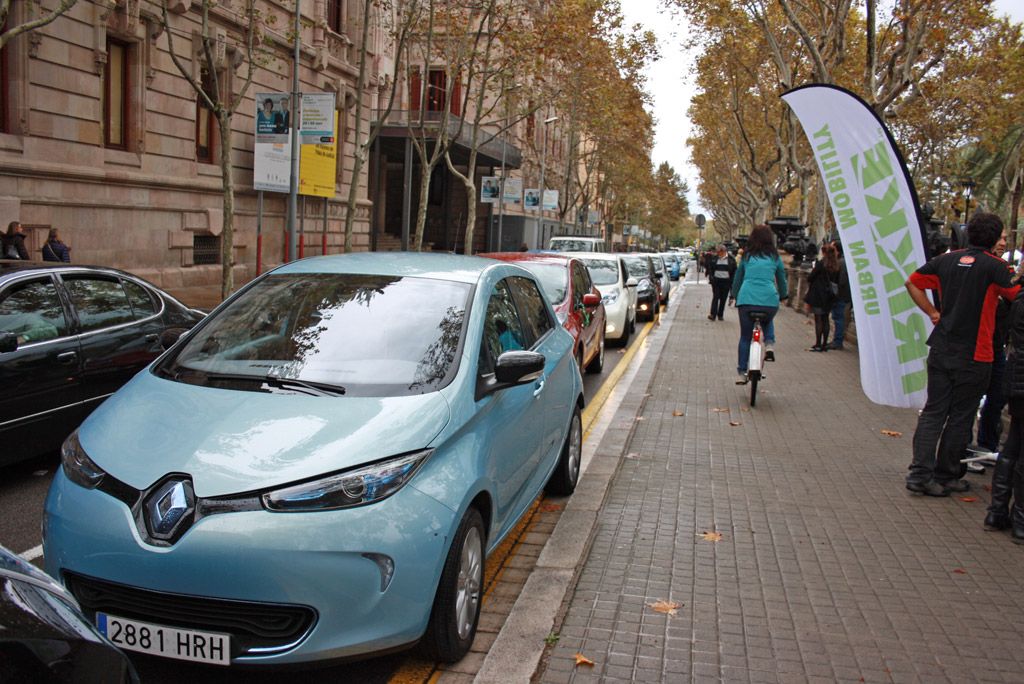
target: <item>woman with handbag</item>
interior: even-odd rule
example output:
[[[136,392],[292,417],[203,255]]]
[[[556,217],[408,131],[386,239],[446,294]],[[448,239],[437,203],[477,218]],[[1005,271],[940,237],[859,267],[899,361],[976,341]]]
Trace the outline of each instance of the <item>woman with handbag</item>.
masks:
[[[24,244],[25,238],[24,230],[20,222],[16,221],[9,222],[8,230],[2,237],[2,254],[0,254],[0,258],[9,259],[28,260],[29,256],[28,251]]]
[[[823,352],[828,351],[829,323],[829,314],[839,289],[840,265],[836,248],[830,243],[826,243],[821,250],[822,258],[817,261],[808,279],[809,287],[804,301],[806,309],[814,314],[816,342],[808,351]]]
[[[70,248],[59,239],[58,229],[50,228],[48,235],[48,239],[42,249],[42,256],[44,261],[70,263]]]

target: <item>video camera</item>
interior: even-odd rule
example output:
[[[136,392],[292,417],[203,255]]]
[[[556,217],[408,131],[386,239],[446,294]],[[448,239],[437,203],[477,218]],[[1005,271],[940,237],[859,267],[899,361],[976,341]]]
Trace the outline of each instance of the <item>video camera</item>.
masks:
[[[818,248],[814,241],[806,235],[807,226],[794,216],[779,216],[767,221],[767,225],[771,228],[781,249],[792,256],[792,265],[801,265],[805,260],[809,261],[814,259],[818,252]]]
[[[925,221],[925,239],[930,256],[935,256],[943,253],[950,249],[958,249],[967,246],[966,225],[958,223],[950,223],[946,234],[943,234],[944,222],[940,219],[934,217],[934,208],[929,204],[924,204],[921,209],[922,217]]]

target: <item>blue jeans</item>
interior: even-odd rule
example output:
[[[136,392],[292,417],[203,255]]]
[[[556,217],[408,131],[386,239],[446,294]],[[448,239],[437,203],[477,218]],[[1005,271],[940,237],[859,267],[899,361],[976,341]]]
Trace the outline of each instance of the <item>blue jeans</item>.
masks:
[[[835,301],[831,308],[831,316],[834,324],[833,345],[837,346],[841,346],[844,340],[845,324],[845,318],[846,308],[850,303],[842,301]]]
[[[771,343],[775,342],[773,319],[778,311],[778,307],[743,305],[737,307],[740,324],[740,336],[738,348],[738,364],[737,369],[739,373],[746,373],[747,369],[753,328],[753,321],[750,317],[751,312],[762,312],[767,315],[766,320],[761,323],[766,342]]]

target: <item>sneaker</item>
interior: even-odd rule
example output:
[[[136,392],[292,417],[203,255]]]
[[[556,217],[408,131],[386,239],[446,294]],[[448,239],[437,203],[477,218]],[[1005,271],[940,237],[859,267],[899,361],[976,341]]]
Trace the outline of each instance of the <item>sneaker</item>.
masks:
[[[719,321],[723,321],[724,319],[724,317],[720,316],[716,319]]]
[[[738,377],[736,381],[736,385],[744,385],[748,383],[749,379],[746,371],[738,371]]]
[[[774,342],[765,342],[765,360],[769,362],[775,362],[774,346]]]
[[[950,491],[933,480],[924,483],[916,483],[906,482],[906,489],[914,493],[935,497],[944,497],[949,496]]]
[[[969,491],[971,487],[970,483],[967,480],[960,479],[940,484],[947,492],[962,493]]]
[[[707,316],[708,320],[712,321],[716,320],[715,316],[710,314]]]
[[[834,343],[829,346],[829,349],[834,350],[843,350],[844,348],[842,343]]]
[[[986,472],[984,464],[980,462],[973,461],[966,463],[966,469],[969,473],[982,474]]]
[[[979,456],[984,456],[993,460],[993,461],[998,457],[998,453],[980,445],[971,443],[964,449],[972,456],[976,457]]]

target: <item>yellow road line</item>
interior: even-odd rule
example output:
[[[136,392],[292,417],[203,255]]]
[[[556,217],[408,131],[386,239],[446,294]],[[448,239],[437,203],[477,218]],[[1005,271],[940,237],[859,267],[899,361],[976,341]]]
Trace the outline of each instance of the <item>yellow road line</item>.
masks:
[[[582,414],[582,423],[584,434],[584,441],[588,437],[594,422],[602,407],[629,366],[631,361],[638,351],[646,337],[653,327],[653,323],[647,323],[636,336],[635,340],[626,351],[622,358],[594,396],[588,403]]]
[[[488,563],[489,578],[485,578],[485,591],[481,600],[486,600],[499,581],[510,560],[534,525],[541,499],[538,498],[513,530],[492,554],[490,560],[501,560],[493,564]],[[598,414],[645,339],[653,327],[653,323],[646,323],[638,333],[618,364],[605,380],[598,391],[589,402],[581,415],[584,431],[584,440],[588,437]],[[389,684],[436,684],[442,673],[437,664],[414,658],[410,658],[390,677]]]

